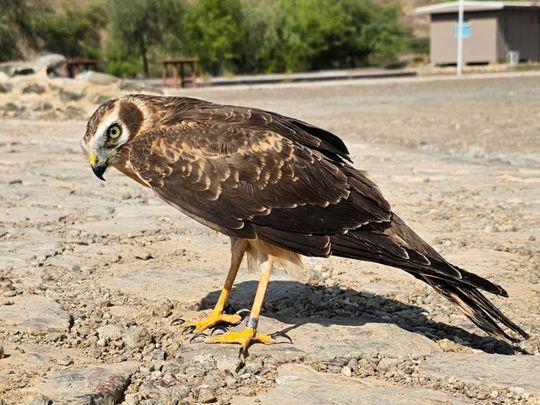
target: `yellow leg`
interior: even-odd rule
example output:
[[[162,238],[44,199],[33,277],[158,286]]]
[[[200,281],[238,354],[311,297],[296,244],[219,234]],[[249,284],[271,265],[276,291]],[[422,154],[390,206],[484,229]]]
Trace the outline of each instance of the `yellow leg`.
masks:
[[[196,322],[187,322],[183,324],[185,328],[190,328],[196,332],[201,332],[220,323],[238,324],[242,320],[241,316],[235,314],[231,315],[223,313],[225,305],[230,293],[244,254],[248,247],[248,243],[246,240],[238,239],[231,239],[231,251],[232,255],[230,268],[223,288],[216,304],[212,312],[206,317]]]
[[[257,342],[259,343],[270,344],[277,343],[274,339],[268,335],[259,333],[257,331],[257,325],[259,316],[266,292],[272,269],[272,261],[270,257],[266,262],[263,263],[258,286],[250,315],[247,321],[247,327],[241,331],[228,331],[223,335],[210,337],[207,341],[207,343],[233,343],[240,344],[244,351],[253,343]]]

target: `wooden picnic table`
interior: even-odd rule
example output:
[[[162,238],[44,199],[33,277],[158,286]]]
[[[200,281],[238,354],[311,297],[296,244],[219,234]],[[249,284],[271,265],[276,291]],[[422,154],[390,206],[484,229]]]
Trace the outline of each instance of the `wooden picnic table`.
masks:
[[[67,61],[66,66],[66,70],[69,78],[73,78],[82,71],[86,71],[90,70],[97,71],[97,67],[100,61],[92,59],[82,58],[75,58]]]
[[[172,65],[173,75],[172,79],[174,87],[178,88],[178,79],[180,75],[180,81],[181,87],[185,87],[186,83],[190,83],[192,87],[196,87],[196,73],[195,66],[198,60],[193,58],[177,57],[179,58],[169,58],[162,60],[162,86],[165,87],[167,86],[168,73],[168,67]],[[190,70],[190,77],[186,77],[185,72],[185,66],[188,66]]]

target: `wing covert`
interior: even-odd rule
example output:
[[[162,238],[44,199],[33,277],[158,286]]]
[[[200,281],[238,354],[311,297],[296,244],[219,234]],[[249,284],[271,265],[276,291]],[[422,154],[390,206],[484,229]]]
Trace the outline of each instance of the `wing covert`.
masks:
[[[376,186],[361,172],[341,160],[333,160],[324,154],[288,138],[266,127],[240,127],[217,121],[196,122],[185,120],[177,125],[156,130],[140,135],[130,144],[129,161],[134,169],[152,188],[165,201],[208,226],[231,236],[250,238],[272,238],[271,234],[294,234],[296,239],[313,235],[322,236],[343,233],[371,222],[385,222],[391,218],[390,207]],[[321,241],[320,246],[329,244]],[[309,244],[307,239],[302,243]]]

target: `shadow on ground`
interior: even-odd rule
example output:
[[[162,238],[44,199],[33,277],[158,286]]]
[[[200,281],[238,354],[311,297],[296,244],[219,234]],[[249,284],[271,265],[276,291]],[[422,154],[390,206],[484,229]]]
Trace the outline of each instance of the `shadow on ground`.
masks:
[[[294,281],[271,281],[269,285],[263,311],[264,315],[282,322],[295,325],[294,328],[309,323],[315,323],[327,326],[334,324],[353,326],[360,326],[368,323],[383,323],[394,324],[405,330],[423,335],[434,341],[448,339],[462,345],[489,353],[508,354],[527,353],[518,347],[493,337],[476,335],[458,327],[431,320],[425,313],[425,309],[382,296],[334,286],[330,287],[315,286]],[[257,285],[257,281],[245,281],[234,286],[225,312],[232,313],[251,306]],[[212,309],[217,301],[220,290],[207,294],[201,301],[198,310]],[[449,310],[456,310],[449,303]]]

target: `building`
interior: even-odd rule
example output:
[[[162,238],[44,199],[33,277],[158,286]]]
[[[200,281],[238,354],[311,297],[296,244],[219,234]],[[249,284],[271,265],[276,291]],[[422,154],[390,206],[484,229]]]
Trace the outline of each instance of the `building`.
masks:
[[[520,61],[538,61],[540,57],[540,3],[489,1],[464,1],[463,50],[463,63],[468,64],[483,64],[505,62],[508,57],[516,58]],[[457,32],[458,2],[454,1],[415,8],[416,15],[430,15],[430,55],[431,63],[435,65],[452,65],[457,63]]]

